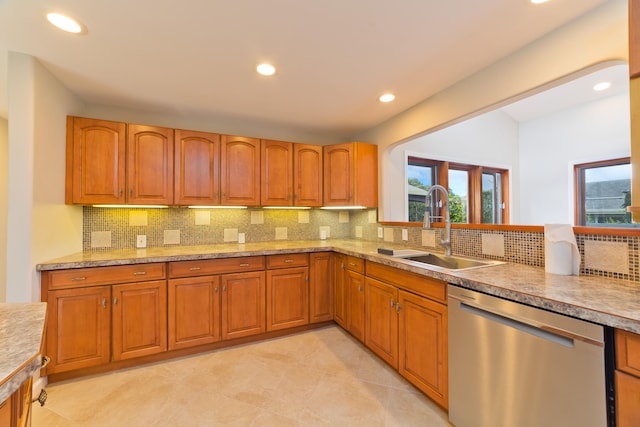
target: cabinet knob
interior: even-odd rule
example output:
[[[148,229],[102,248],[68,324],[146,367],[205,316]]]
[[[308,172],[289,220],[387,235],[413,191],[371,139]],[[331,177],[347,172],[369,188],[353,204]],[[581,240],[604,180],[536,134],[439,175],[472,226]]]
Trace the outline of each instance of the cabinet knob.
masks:
[[[217,285],[214,289],[214,293],[218,293],[218,288]]]
[[[222,288],[223,292],[226,292],[227,288],[227,286],[225,285],[223,285],[223,290]]]
[[[118,300],[117,296],[115,299],[114,297],[113,304],[116,305],[117,305],[118,301]]]
[[[119,196],[121,197],[123,194],[123,190],[121,187],[118,192]]]
[[[106,308],[107,306],[107,298],[102,298],[101,304],[103,308]]]
[[[397,303],[396,306],[396,312],[399,313],[401,309],[401,307],[399,303]]]
[[[392,309],[396,304],[393,299],[391,299],[390,306]]]
[[[362,286],[358,286],[358,291],[361,292],[363,291],[363,287]]]

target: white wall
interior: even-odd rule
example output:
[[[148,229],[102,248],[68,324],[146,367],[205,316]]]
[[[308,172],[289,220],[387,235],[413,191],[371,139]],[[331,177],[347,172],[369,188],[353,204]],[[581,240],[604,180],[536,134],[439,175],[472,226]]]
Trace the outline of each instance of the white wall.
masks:
[[[87,104],[79,114],[80,116],[133,123],[210,132],[223,134],[244,136],[304,143],[319,145],[324,145],[345,142],[329,135],[298,131],[294,131],[285,124],[278,125],[249,121],[239,118],[230,118],[192,115],[159,113],[125,109],[93,104]]]
[[[406,111],[373,128],[352,137],[352,139],[374,143],[379,146],[379,192],[381,220],[390,220],[384,216],[397,188],[397,182],[387,179],[391,162],[388,150],[394,145],[451,125],[546,88],[569,75],[607,61],[628,60],[628,25],[627,0],[612,0],[503,59],[472,75],[468,78],[427,99]]]
[[[7,240],[7,223],[8,179],[8,123],[6,119],[0,117],[0,302],[6,302],[6,264],[7,248],[6,244]]]
[[[518,151],[518,123],[501,111],[495,111],[471,119],[391,148],[389,152],[387,173],[385,179],[392,183],[396,191],[389,193],[388,203],[385,204],[384,217],[392,221],[407,221],[406,174],[406,157],[410,155],[439,160],[445,160],[477,165],[509,169],[512,177],[517,177],[519,160]],[[517,212],[512,212],[512,218],[517,217]],[[517,179],[511,185],[516,185]],[[518,205],[512,201],[513,206]]]
[[[82,250],[82,208],[64,205],[66,115],[76,113],[83,105],[34,58],[28,55],[10,52],[8,61],[9,115],[8,219],[7,246],[6,301],[11,302],[40,301],[39,279],[34,267],[37,263]]]
[[[519,192],[522,196],[520,200],[520,220],[516,223],[528,225],[539,225],[547,223],[574,223],[574,207],[573,164],[630,156],[630,135],[629,98],[628,94],[614,96],[520,124],[520,147],[521,181]]]

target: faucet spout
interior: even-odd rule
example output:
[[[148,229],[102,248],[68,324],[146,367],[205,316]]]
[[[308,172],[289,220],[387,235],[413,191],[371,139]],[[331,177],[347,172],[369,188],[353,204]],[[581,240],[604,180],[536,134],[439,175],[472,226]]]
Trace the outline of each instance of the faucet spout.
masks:
[[[439,184],[435,184],[430,187],[425,198],[425,228],[430,228],[430,216],[428,212],[428,204],[427,200],[431,197],[432,193],[437,190],[441,192],[447,201],[447,208],[445,212],[445,229],[444,238],[440,240],[441,245],[445,248],[445,252],[449,257],[452,253],[451,248],[451,225],[450,218],[449,197],[449,193],[445,187]],[[431,218],[443,218],[441,217],[431,216]]]

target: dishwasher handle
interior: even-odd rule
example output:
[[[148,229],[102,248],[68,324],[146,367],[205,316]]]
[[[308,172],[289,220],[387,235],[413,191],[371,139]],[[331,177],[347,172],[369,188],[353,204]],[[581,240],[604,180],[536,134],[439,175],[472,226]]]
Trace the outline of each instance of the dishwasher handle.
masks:
[[[477,307],[470,305],[465,302],[460,302],[460,309],[467,312],[501,324],[530,334],[551,342],[570,348],[574,348],[574,336],[567,336],[562,332],[546,326],[535,326],[513,318]]]

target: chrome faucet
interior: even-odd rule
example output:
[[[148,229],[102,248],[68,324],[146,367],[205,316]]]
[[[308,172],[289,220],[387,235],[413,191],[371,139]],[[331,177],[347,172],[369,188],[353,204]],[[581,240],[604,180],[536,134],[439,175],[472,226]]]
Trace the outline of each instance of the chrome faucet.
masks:
[[[447,202],[447,207],[445,211],[445,228],[444,239],[439,240],[441,244],[445,249],[446,256],[451,256],[452,253],[451,248],[451,224],[450,219],[449,198],[449,194],[445,187],[441,185],[435,184],[430,187],[425,197],[424,228],[430,228],[430,222],[431,218],[444,218],[441,216],[431,216],[429,212],[429,206],[428,201],[432,194],[436,190],[440,190],[446,198]]]

